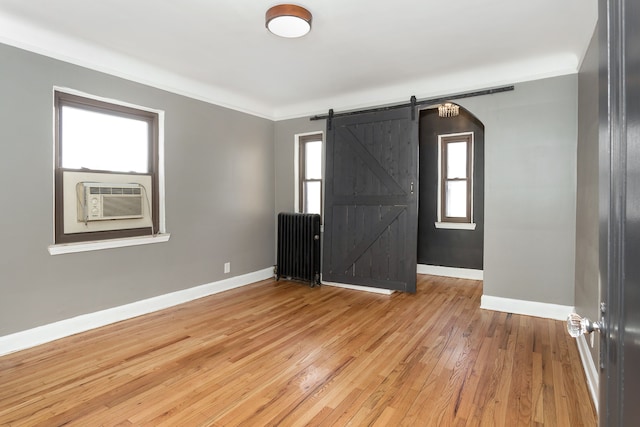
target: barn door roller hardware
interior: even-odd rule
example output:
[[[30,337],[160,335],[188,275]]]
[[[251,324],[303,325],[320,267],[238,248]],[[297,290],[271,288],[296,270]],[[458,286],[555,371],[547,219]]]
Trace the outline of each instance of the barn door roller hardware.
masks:
[[[415,115],[417,100],[415,96],[411,96],[410,100],[411,110],[411,120],[415,122],[416,114]]]
[[[331,121],[333,118],[360,114],[365,113],[376,112],[408,107],[413,107],[412,118],[413,120],[415,117],[415,107],[421,105],[431,105],[438,104],[443,102],[472,97],[495,94],[514,90],[514,85],[506,86],[478,91],[458,94],[416,101],[413,95],[410,102],[401,104],[377,107],[366,109],[335,113],[333,109],[329,110],[329,114],[313,116],[309,119],[313,121],[318,120],[329,119],[328,128],[330,131],[331,127]]]

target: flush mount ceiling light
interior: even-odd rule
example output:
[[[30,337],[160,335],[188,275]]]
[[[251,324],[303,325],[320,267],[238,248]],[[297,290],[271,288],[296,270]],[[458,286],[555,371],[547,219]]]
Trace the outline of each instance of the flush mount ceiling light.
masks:
[[[312,15],[308,10],[300,6],[289,4],[282,4],[271,7],[265,14],[266,26],[270,32],[281,37],[292,38],[302,37],[308,33],[311,29]]]
[[[438,111],[439,117],[454,117],[459,115],[459,106],[455,104],[451,103],[443,103],[445,104],[440,104],[438,107]]]

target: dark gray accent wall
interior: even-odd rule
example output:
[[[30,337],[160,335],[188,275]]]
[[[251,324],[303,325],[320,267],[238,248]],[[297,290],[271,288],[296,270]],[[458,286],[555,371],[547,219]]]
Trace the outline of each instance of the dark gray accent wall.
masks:
[[[461,107],[459,116],[446,118],[439,118],[437,109],[422,110],[420,114],[419,189],[418,234],[418,264],[483,270],[484,204],[484,127],[480,121]],[[434,226],[437,220],[438,174],[438,135],[463,132],[474,132],[473,205],[473,220],[476,225],[476,230],[439,229]]]
[[[275,223],[274,218],[274,122],[167,92],[0,44],[0,129],[1,133],[0,176],[3,187],[0,214],[0,336],[89,313],[267,268],[274,264]],[[46,249],[53,241],[53,86],[64,87],[165,111],[165,146],[166,228],[172,238],[165,243],[53,256]],[[231,262],[231,275],[223,274],[224,262]]]
[[[600,284],[599,259],[599,144],[599,100],[599,63],[598,32],[597,28],[582,63],[579,75],[578,112],[577,180],[576,213],[576,256],[575,279],[575,304],[576,312],[593,320],[599,319]],[[599,366],[599,335],[595,333],[595,341],[591,353],[596,366]]]

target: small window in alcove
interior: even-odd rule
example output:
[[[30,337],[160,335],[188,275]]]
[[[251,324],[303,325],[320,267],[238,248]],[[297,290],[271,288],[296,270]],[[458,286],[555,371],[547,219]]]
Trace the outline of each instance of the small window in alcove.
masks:
[[[439,163],[438,168],[439,183],[438,188],[438,222],[436,226],[440,228],[448,228],[447,224],[461,225],[466,224],[473,227],[473,132],[439,135],[438,140]]]

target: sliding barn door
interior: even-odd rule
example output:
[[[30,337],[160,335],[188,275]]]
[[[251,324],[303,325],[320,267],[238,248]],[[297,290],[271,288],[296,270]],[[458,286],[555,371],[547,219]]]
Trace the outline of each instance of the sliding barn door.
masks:
[[[411,109],[406,108],[334,118],[328,125],[326,155],[325,220],[323,249],[323,280],[333,282],[412,292],[416,290],[417,214],[417,196],[418,122],[412,118]]]

